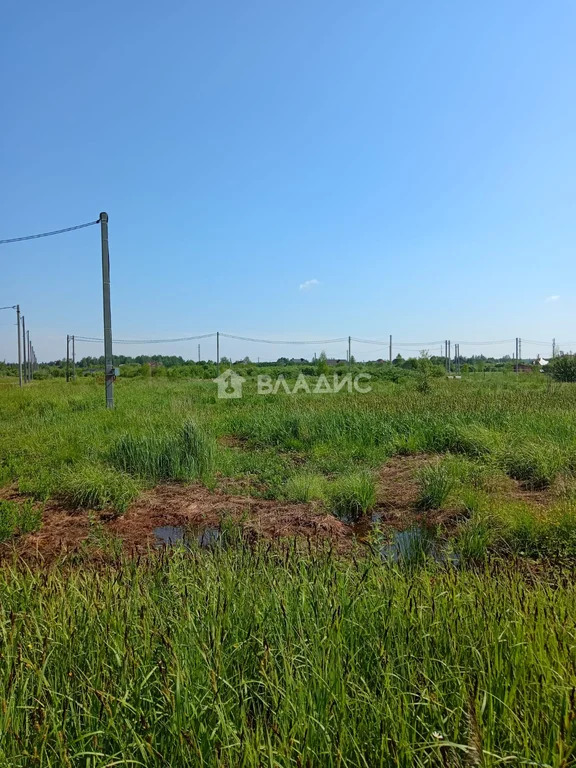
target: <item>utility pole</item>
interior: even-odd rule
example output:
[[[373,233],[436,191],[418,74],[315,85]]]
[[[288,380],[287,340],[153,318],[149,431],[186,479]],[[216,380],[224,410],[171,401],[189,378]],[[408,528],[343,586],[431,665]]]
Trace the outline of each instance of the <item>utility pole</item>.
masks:
[[[31,381],[31,347],[30,342],[29,329],[26,333],[27,345],[27,358],[28,371],[27,373],[28,377],[28,381]]]
[[[516,337],[515,342],[516,345],[515,350],[515,369],[517,375],[519,372],[519,341],[518,337]]]
[[[447,357],[448,373],[452,372],[451,371],[451,340],[448,340],[448,353]]]
[[[70,357],[69,353],[70,349],[70,335],[67,334],[66,347],[66,370],[65,379],[68,384],[69,381],[69,361]]]
[[[105,211],[100,213],[101,235],[102,265],[103,299],[104,346],[105,368],[105,377],[106,407],[111,410],[114,406],[114,375],[112,341],[111,312],[110,287],[110,269],[109,254],[108,231],[108,215]]]
[[[216,359],[217,369],[217,377],[219,377],[220,373],[220,336],[219,332],[217,332],[216,337],[216,355],[217,361]]]
[[[75,382],[76,375],[75,374],[75,337],[73,334],[71,338],[72,340],[72,378]]]
[[[351,336],[349,336],[348,339],[348,361],[349,369],[351,369],[352,362],[351,359]]]
[[[18,366],[19,382],[19,386],[22,387],[23,386],[22,375],[22,352],[21,347],[20,324],[20,304],[16,305],[17,325],[18,349]]]
[[[521,343],[521,339],[519,336],[518,341],[518,350],[519,360],[521,363],[522,359],[522,352]]]
[[[201,348],[199,343],[198,345],[198,363],[200,363],[201,355]]]
[[[392,336],[390,333],[389,340],[389,361],[391,365],[392,363]]]
[[[23,356],[24,380],[26,382],[28,381],[27,358],[26,332],[25,323],[25,318],[22,314],[22,334]]]
[[[555,358],[556,352],[556,345],[555,338],[553,338],[552,343],[552,358]]]

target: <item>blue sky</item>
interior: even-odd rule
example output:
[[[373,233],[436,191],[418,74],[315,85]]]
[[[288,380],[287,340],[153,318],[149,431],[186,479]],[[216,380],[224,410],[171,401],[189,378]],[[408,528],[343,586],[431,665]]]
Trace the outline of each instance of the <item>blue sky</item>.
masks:
[[[572,1],[492,0],[482,3],[318,0],[283,3],[266,0],[155,3],[139,2],[84,4],[57,1],[49,4],[9,5],[3,9],[3,111],[0,165],[2,171],[0,239],[64,227],[97,218],[101,209],[109,212],[114,336],[121,338],[162,338],[214,331],[268,338],[394,337],[403,341],[509,339],[576,341],[576,45],[576,7]],[[21,302],[41,359],[63,355],[66,334],[102,336],[99,234],[95,227],[67,235],[0,247],[0,306]],[[312,354],[310,348],[252,345],[227,341],[221,352],[236,357]],[[0,358],[14,359],[12,316],[0,312]],[[196,356],[196,343],[150,347],[149,351]],[[78,355],[99,353],[100,347],[79,345]],[[513,353],[514,343],[482,350]],[[550,350],[525,343],[526,355]],[[353,351],[361,359],[373,350],[358,345]],[[344,344],[326,351],[343,357]],[[462,353],[481,351],[462,343]],[[146,351],[122,346],[123,353]]]

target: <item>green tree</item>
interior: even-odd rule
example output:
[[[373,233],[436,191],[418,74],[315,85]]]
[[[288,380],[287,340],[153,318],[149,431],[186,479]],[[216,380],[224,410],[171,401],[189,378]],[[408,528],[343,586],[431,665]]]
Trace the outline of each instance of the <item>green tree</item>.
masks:
[[[316,371],[318,375],[327,374],[329,370],[326,353],[323,350],[319,355],[316,367]]]
[[[554,380],[562,382],[576,382],[576,356],[572,355],[567,355],[553,359],[549,364],[548,370]]]

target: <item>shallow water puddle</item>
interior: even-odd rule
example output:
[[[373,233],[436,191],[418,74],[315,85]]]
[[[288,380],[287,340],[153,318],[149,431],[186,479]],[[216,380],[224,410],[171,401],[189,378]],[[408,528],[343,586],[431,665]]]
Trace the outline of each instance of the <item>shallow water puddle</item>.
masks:
[[[212,547],[219,541],[221,533],[219,527],[181,526],[162,526],[154,529],[154,534],[157,546],[182,546],[189,549],[195,544],[203,548],[208,548]]]
[[[441,562],[450,562],[455,564],[458,559],[457,555],[451,551],[447,543],[438,537],[433,528],[422,525],[416,525],[401,531],[394,531],[389,538],[383,531],[373,539],[373,546],[378,548],[384,560],[395,562],[414,562],[429,558]],[[365,521],[355,526],[357,536],[364,541],[369,540],[371,534],[377,533],[380,521],[377,517],[366,523]]]

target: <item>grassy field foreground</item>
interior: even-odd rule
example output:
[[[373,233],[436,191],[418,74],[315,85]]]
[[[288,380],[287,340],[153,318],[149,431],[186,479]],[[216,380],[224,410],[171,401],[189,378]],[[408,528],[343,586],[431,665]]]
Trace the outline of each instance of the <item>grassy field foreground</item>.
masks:
[[[102,768],[116,766],[298,766],[571,766],[576,764],[576,484],[576,388],[570,385],[549,386],[543,378],[472,377],[458,381],[437,380],[423,393],[416,381],[380,382],[366,395],[260,397],[249,383],[243,400],[218,402],[212,382],[120,381],[115,411],[104,410],[102,386],[93,381],[41,382],[22,391],[0,383],[0,490],[14,499],[0,501],[0,528],[4,557],[0,573],[0,768]],[[239,493],[351,519],[386,513],[382,470],[405,459],[419,468],[412,514],[451,521],[444,531],[455,556],[438,563],[421,551],[396,563],[379,556],[377,525],[371,545],[345,556],[295,543],[246,542],[238,529],[229,525],[213,549],[176,550],[127,559],[110,538],[107,557],[94,558],[89,550],[45,566],[10,557],[10,545],[48,522],[41,501],[54,498],[73,520],[89,519],[99,533],[146,489],[167,482]]]
[[[338,560],[328,555],[304,557],[294,551],[230,547],[208,552],[179,552],[138,563],[38,572],[10,567],[0,571],[0,766],[53,766],[362,766],[573,765],[576,753],[575,591],[572,571],[557,570],[551,582],[527,580],[512,568],[473,571],[436,567],[402,569],[370,560]]]

